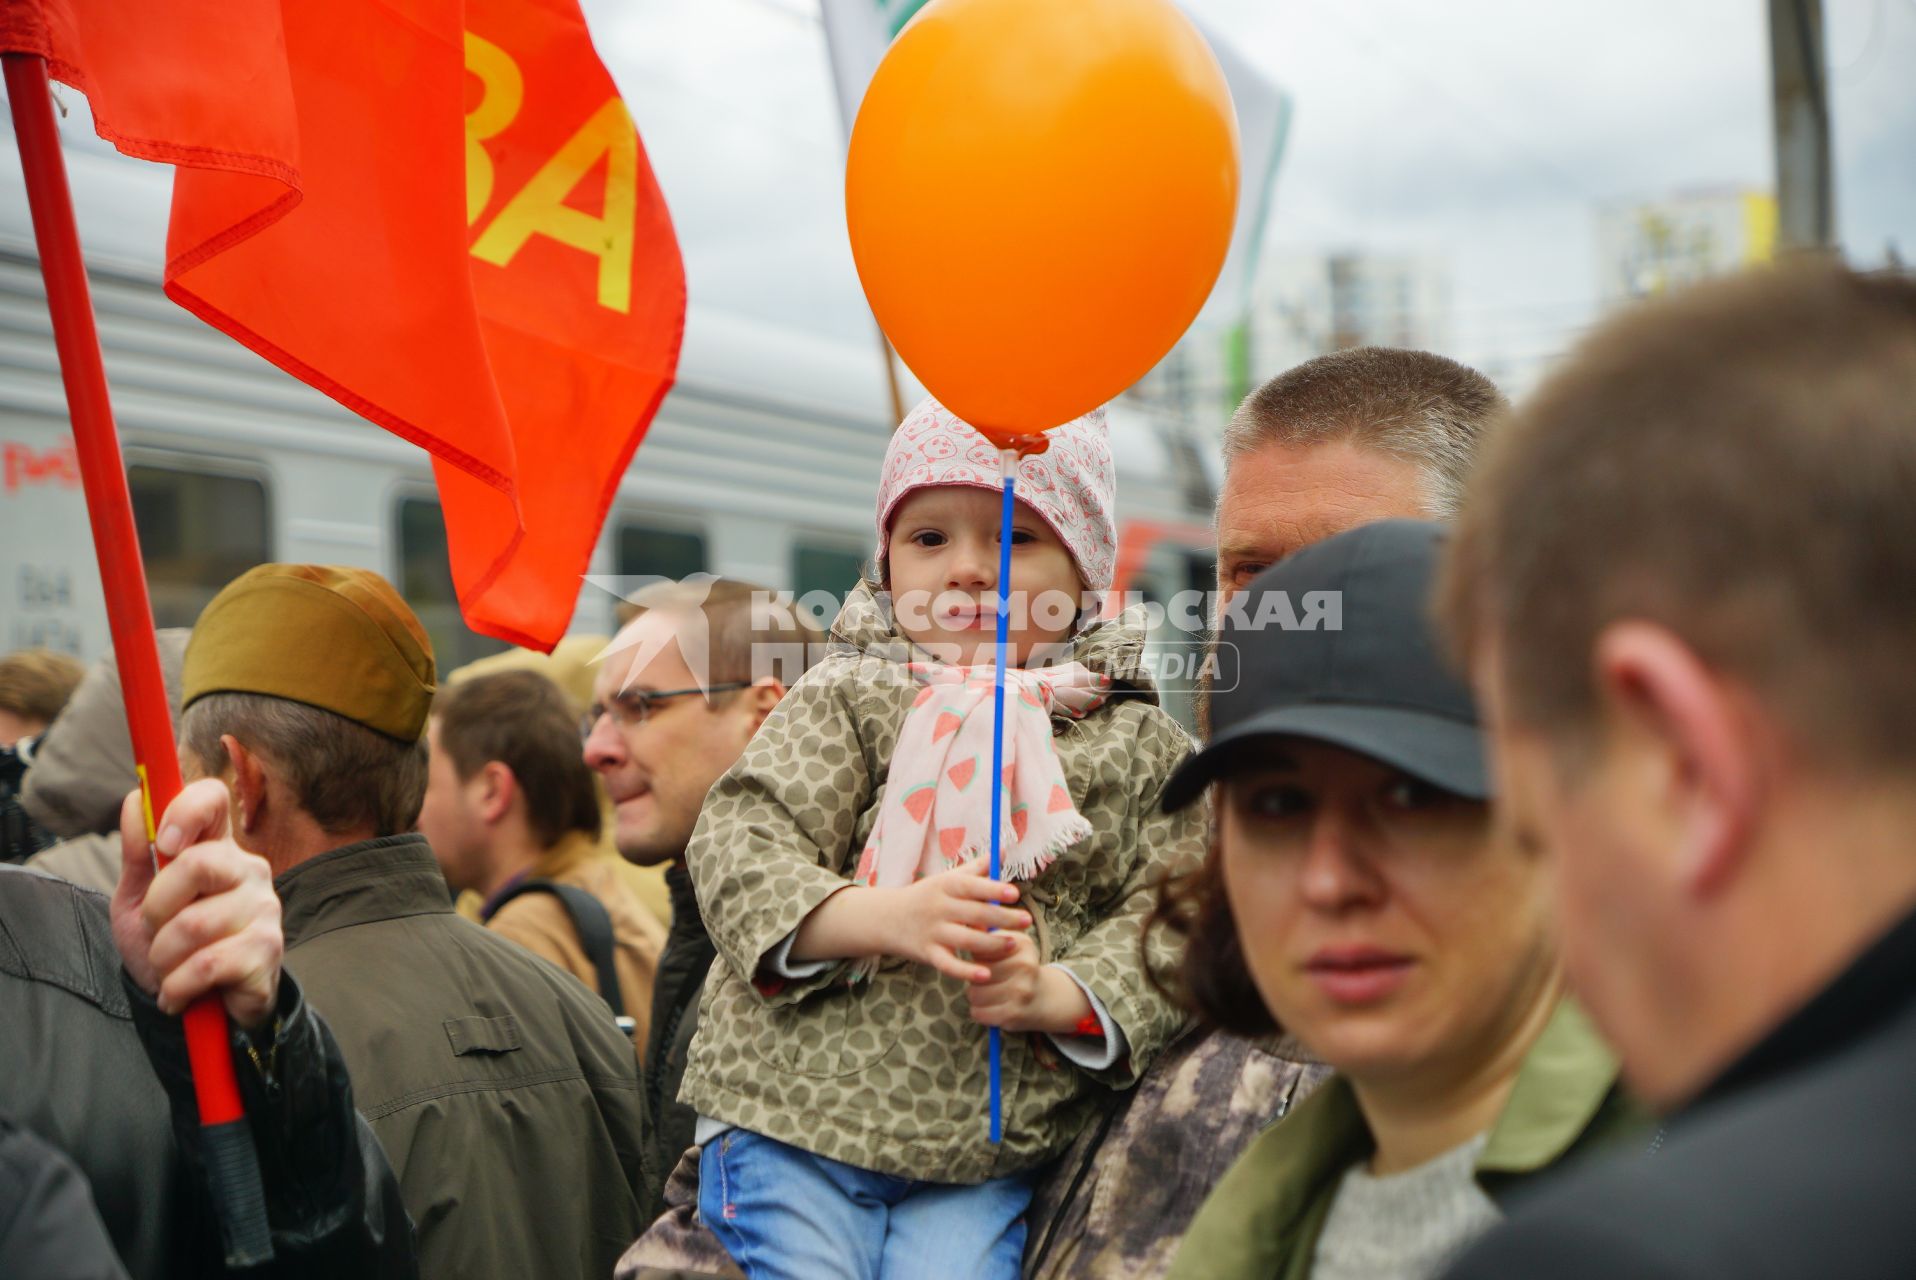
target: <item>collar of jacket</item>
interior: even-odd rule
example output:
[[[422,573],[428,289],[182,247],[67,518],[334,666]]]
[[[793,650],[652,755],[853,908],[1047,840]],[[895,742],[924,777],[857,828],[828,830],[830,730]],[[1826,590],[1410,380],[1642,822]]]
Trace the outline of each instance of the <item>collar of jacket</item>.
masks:
[[[529,879],[560,881],[587,860],[599,855],[599,846],[596,840],[576,830],[563,835],[557,844],[542,852],[530,866],[508,878],[483,899],[478,909],[478,918],[481,923],[489,922],[496,913],[502,901],[515,889]]]
[[[348,844],[311,859],[277,876],[274,884],[282,903],[282,924],[287,949],[332,930],[381,920],[454,911],[444,879],[426,839],[416,832]]]
[[[1374,1147],[1350,1084],[1341,1073],[1330,1077],[1284,1118],[1260,1135],[1231,1170],[1219,1191],[1238,1201],[1230,1213],[1204,1213],[1211,1227],[1193,1247],[1194,1255],[1215,1261],[1215,1276],[1304,1275],[1335,1186],[1347,1170],[1370,1155]],[[1532,1173],[1560,1159],[1584,1133],[1603,1106],[1618,1078],[1617,1062],[1580,1009],[1567,998],[1561,1001],[1523,1062],[1513,1089],[1476,1163],[1477,1180],[1493,1195],[1506,1184],[1504,1176]]]
[[[556,844],[543,852],[533,867],[531,874],[537,878],[557,879],[567,874],[589,859],[600,855],[598,842],[581,831],[574,830],[566,833]]]
[[[683,860],[675,860],[667,865],[665,876],[672,913],[669,930],[669,938],[707,936],[692,880]]]
[[[1078,661],[1089,669],[1109,677],[1129,695],[1157,701],[1157,687],[1144,662],[1145,639],[1143,608],[1133,607],[1113,618],[1101,620],[1069,641],[1067,653],[1056,654],[1056,661]],[[870,656],[898,662],[925,661],[930,656],[905,638],[897,628],[889,593],[874,591],[869,583],[861,582],[847,597],[831,628],[830,640],[833,648],[849,647]]]
[[[1892,1019],[1916,1009],[1916,913],[1910,913],[1865,948],[1844,971],[1741,1056],[1674,1119],[1673,1123],[1707,1106],[1759,1086],[1780,1075],[1837,1053]]]

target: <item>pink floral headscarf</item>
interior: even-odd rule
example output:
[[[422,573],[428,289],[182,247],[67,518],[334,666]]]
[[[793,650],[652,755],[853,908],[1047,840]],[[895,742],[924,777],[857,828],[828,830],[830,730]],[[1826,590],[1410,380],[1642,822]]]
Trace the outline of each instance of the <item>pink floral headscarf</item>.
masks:
[[[1113,581],[1117,549],[1115,521],[1115,474],[1102,408],[1048,432],[1049,450],[1018,460],[1015,497],[1042,517],[1065,545],[1087,589],[1096,595],[1099,608]],[[891,438],[881,475],[876,516],[878,562],[885,560],[890,520],[899,503],[915,489],[938,485],[964,485],[1002,491],[999,448],[929,397],[912,410]]]

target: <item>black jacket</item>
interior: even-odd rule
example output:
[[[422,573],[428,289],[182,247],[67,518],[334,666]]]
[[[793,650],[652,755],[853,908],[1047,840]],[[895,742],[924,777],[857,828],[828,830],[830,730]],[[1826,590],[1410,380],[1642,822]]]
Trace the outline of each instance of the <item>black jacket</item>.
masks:
[[[645,1063],[648,1134],[643,1217],[649,1224],[664,1210],[663,1186],[684,1152],[693,1145],[697,1116],[693,1109],[677,1099],[696,1027],[699,1001],[705,979],[716,957],[716,949],[702,919],[689,874],[680,862],[667,868],[666,878],[671,897],[672,916],[668,938],[657,969]]]
[[[0,862],[21,862],[56,843],[56,837],[35,822],[22,803],[22,794],[33,745],[29,739],[13,746],[0,748]]]
[[[1661,1151],[1627,1161],[1605,1161],[1553,1183],[1468,1253],[1450,1273],[1453,1280],[1550,1275],[1554,1280],[1622,1276],[1637,1278],[1840,1276],[1860,1280],[1916,1277],[1916,1243],[1910,1173],[1916,1166],[1916,915],[1911,915],[1872,946],[1851,967],[1721,1075],[1695,1102],[1671,1118]]]
[[[126,1274],[99,1218],[85,1180],[69,1159],[29,1132],[0,1117],[0,1276],[55,1280],[126,1280]]]
[[[114,946],[105,898],[27,869],[0,868],[0,1111],[70,1158],[84,1174],[118,1256],[134,1279],[224,1275],[221,1239],[199,1171],[197,1111],[181,1026],[126,979]],[[354,1109],[351,1086],[338,1047],[289,974],[282,975],[276,1037],[250,1045],[272,1072],[263,1075],[242,1033],[234,1032],[233,1054],[263,1176],[276,1260],[248,1277],[411,1277],[417,1274],[410,1224],[382,1150]]]

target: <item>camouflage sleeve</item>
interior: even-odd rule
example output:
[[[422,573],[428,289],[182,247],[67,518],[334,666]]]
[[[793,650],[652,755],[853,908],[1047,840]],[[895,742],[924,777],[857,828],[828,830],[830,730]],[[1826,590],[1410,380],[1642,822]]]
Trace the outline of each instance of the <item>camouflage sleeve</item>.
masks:
[[[847,885],[854,831],[872,791],[843,679],[848,667],[827,660],[799,680],[769,714],[740,758],[709,792],[687,849],[686,860],[709,931],[730,969],[775,1007],[791,1004],[841,978],[844,961],[803,979],[774,978],[764,971],[765,960],[820,902]]]
[[[1161,812],[1160,794],[1172,771],[1191,750],[1190,740],[1167,714],[1143,725],[1136,755],[1134,800],[1126,822],[1127,840],[1120,850],[1132,859],[1134,869],[1116,908],[1054,959],[1095,995],[1122,1030],[1130,1052],[1108,1068],[1086,1073],[1110,1087],[1125,1088],[1135,1083],[1184,1023],[1182,1011],[1147,979],[1144,926],[1155,904],[1157,883],[1169,869],[1189,865],[1203,856],[1206,829],[1205,807],[1192,804],[1174,815]],[[1175,946],[1162,929],[1150,934],[1150,962],[1161,971],[1173,968]]]

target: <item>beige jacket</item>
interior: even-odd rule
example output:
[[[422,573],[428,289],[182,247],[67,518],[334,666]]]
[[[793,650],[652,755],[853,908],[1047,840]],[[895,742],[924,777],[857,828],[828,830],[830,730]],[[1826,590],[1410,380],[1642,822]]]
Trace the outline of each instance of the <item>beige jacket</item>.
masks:
[[[541,860],[530,876],[577,887],[597,898],[611,919],[614,938],[614,959],[626,1015],[634,1020],[634,1045],[642,1053],[647,1042],[654,982],[667,930],[631,891],[612,863],[601,855],[597,845],[579,832],[570,833]],[[526,893],[507,901],[486,923],[487,927],[573,974],[596,992],[597,974],[560,899],[549,893]]]

